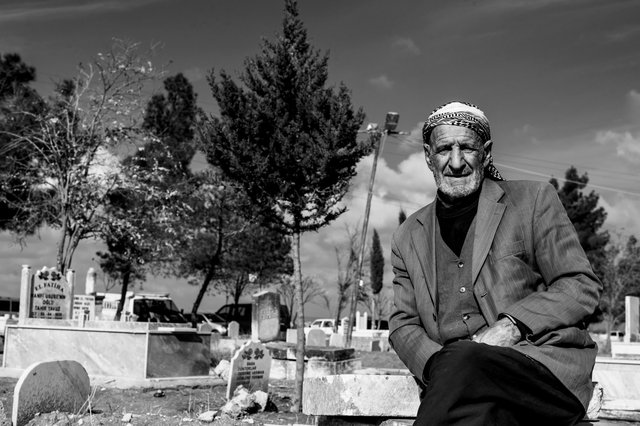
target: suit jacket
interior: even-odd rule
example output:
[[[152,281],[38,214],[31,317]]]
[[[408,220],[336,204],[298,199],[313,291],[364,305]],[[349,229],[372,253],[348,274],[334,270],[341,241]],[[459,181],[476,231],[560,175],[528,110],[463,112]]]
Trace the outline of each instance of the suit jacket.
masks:
[[[472,271],[473,294],[488,325],[492,325],[501,313],[510,314],[527,326],[533,332],[512,348],[544,364],[587,408],[592,391],[591,376],[598,348],[582,324],[583,320],[595,311],[603,287],[594,273],[579,242],[575,229],[567,216],[554,188],[549,184],[525,181],[498,182],[486,179],[482,186],[477,213],[473,248]],[[390,320],[390,343],[413,374],[421,378],[428,359],[443,346],[438,327],[436,306],[435,223],[435,201],[408,217],[394,234],[392,245],[392,263],[394,274],[394,308]]]

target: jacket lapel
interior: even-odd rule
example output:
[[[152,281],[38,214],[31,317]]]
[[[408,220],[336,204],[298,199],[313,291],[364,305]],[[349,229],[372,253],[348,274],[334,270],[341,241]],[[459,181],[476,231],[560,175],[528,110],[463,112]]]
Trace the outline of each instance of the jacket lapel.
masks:
[[[412,233],[412,244],[421,266],[428,289],[432,304],[436,307],[436,270],[435,247],[435,203],[430,203],[416,219],[421,226],[416,227],[416,232]]]
[[[495,182],[489,179],[485,179],[483,185],[479,201],[476,219],[476,224],[474,240],[472,267],[472,282],[475,283],[481,268],[485,261],[492,243],[498,226],[504,213],[506,205],[498,202],[504,194],[504,190]]]

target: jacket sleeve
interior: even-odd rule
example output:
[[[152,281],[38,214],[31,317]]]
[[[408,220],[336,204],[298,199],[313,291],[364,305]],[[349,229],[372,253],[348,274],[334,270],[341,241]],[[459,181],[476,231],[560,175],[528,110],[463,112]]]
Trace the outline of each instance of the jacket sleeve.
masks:
[[[602,284],[593,272],[589,262],[580,244],[576,231],[559,199],[555,190],[550,184],[539,188],[534,206],[533,219],[534,256],[540,273],[546,286],[546,291],[535,292],[508,307],[504,312],[518,319],[532,331],[528,339],[533,339],[550,331],[576,325],[593,313],[597,306],[602,288]]]
[[[391,259],[394,275],[393,283],[394,295],[394,304],[390,320],[390,333],[389,340],[393,348],[408,369],[417,377],[422,379],[426,363],[433,354],[441,349],[441,345],[429,338],[420,318],[413,284],[408,272],[394,234],[392,245]]]

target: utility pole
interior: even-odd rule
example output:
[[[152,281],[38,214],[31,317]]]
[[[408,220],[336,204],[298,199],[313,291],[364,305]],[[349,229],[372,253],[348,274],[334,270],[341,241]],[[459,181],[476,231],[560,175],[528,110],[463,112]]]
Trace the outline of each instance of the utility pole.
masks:
[[[358,260],[357,279],[357,284],[353,283],[350,303],[349,320],[346,333],[345,347],[351,347],[353,329],[355,325],[355,318],[358,296],[362,287],[364,287],[363,272],[362,272],[365,254],[366,238],[374,184],[378,158],[389,133],[394,133],[399,120],[399,114],[394,112],[388,112],[385,119],[384,129],[380,131],[377,123],[370,123],[367,127],[367,132],[374,147],[374,156],[370,178],[361,239],[360,251]]]

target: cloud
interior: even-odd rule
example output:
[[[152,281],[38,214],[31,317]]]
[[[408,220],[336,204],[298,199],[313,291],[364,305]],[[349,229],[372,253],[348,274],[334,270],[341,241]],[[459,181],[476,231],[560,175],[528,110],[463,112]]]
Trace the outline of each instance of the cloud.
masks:
[[[390,289],[393,276],[390,263],[391,237],[398,225],[398,216],[401,208],[409,215],[432,200],[435,195],[435,184],[421,153],[414,153],[400,163],[396,169],[390,168],[384,158],[379,159],[373,191],[366,243],[370,244],[374,228],[379,234],[385,258],[384,288]],[[303,274],[313,276],[326,288],[332,301],[331,309],[335,310],[336,282],[337,273],[336,247],[346,248],[348,239],[346,228],[361,231],[365,212],[369,180],[374,156],[369,156],[359,163],[356,176],[352,181],[350,190],[344,200],[348,210],[334,222],[316,233],[308,233],[302,236],[301,258]]]
[[[630,131],[618,132],[610,130],[603,131],[600,131],[596,134],[595,141],[604,145],[614,145],[616,148],[616,152],[619,157],[622,157],[632,162],[636,162],[640,163],[640,134],[633,135]]]
[[[385,75],[380,75],[380,76],[369,79],[369,83],[373,86],[379,89],[385,90],[389,90],[392,89],[395,84],[395,82],[391,80]]]
[[[120,0],[107,0],[87,2],[80,3],[66,0],[55,0],[53,1],[39,1],[41,2],[6,4],[0,6],[0,22],[16,22],[28,20],[50,19],[62,19],[103,12],[108,11],[122,11],[165,0],[140,0],[136,1]]]
[[[192,83],[193,83],[204,80],[206,76],[206,74],[201,68],[197,67],[193,67],[183,71],[183,73],[188,80]]]
[[[640,236],[640,200],[628,196],[624,194],[618,194],[611,196],[601,196],[599,200],[599,206],[603,206],[607,214],[607,218],[602,228],[609,230],[614,235],[619,233],[624,237],[631,235]]]
[[[396,48],[403,52],[413,55],[417,56],[421,55],[421,50],[418,45],[414,41],[414,40],[410,38],[400,37],[396,37],[393,42],[392,45],[393,48]]]
[[[617,28],[612,31],[605,34],[606,40],[610,42],[620,42],[625,41],[630,38],[636,35],[640,30],[640,26],[625,26],[627,27]]]

